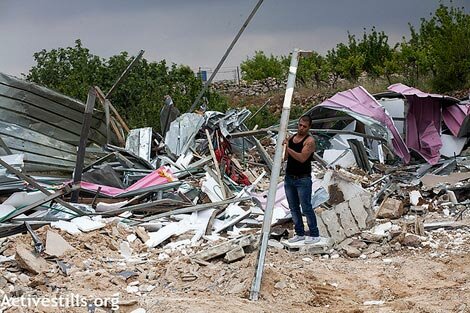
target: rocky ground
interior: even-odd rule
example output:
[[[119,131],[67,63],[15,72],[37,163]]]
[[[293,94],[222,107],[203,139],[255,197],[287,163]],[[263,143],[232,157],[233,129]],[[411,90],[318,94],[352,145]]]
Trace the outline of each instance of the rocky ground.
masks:
[[[269,248],[263,277],[260,298],[257,302],[248,300],[257,257],[256,250],[246,255],[242,260],[228,264],[218,259],[206,263],[196,262],[188,256],[205,247],[198,246],[147,250],[146,246],[138,239],[132,241],[131,248],[136,256],[124,262],[118,246],[119,238],[127,238],[133,231],[112,223],[100,230],[78,236],[73,236],[55,229],[74,249],[67,252],[59,258],[47,257],[47,269],[38,275],[20,268],[16,261],[4,259],[14,255],[22,244],[31,246],[31,238],[28,234],[11,237],[3,241],[0,250],[2,254],[0,286],[4,300],[16,297],[57,297],[61,295],[74,294],[89,299],[100,298],[119,299],[119,312],[466,312],[470,312],[470,253],[470,216],[466,213],[462,222],[467,226],[451,229],[439,229],[426,232],[419,247],[406,247],[399,244],[380,244],[382,253],[376,253],[378,248],[364,250],[359,258],[349,258],[340,250],[333,249],[324,255],[314,255],[274,248]],[[68,308],[7,306],[4,301],[1,312],[88,312],[85,307]],[[71,266],[65,277],[56,263],[58,259]],[[45,240],[46,232],[52,230],[47,225],[37,232]],[[112,312],[109,302],[107,308],[95,308],[93,312]]]

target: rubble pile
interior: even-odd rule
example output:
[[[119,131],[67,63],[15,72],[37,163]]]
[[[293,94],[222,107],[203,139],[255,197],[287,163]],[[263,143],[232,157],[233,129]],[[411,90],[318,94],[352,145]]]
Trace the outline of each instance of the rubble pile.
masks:
[[[272,222],[268,253],[288,258],[295,250],[308,256],[318,255],[321,259],[338,258],[356,258],[365,259],[386,258],[405,249],[419,253],[431,253],[433,257],[464,253],[461,248],[469,243],[470,198],[470,158],[460,155],[468,145],[467,128],[432,140],[426,137],[420,148],[411,153],[401,136],[407,131],[406,139],[414,140],[411,127],[396,127],[391,115],[362,87],[349,91],[358,101],[350,105],[340,94],[306,112],[314,118],[312,129],[318,145],[312,168],[312,200],[322,241],[314,244],[289,243],[286,239],[293,235],[291,218],[282,183],[270,181],[274,147],[282,141],[277,136],[276,126],[261,130],[248,130],[244,122],[253,114],[247,109],[233,109],[226,112],[202,111],[179,114],[170,98],[162,113],[162,134],[157,134],[150,127],[130,130],[124,147],[105,144],[101,157],[83,167],[79,180],[29,175],[23,171],[23,154],[13,154],[0,157],[0,269],[0,294],[15,297],[71,292],[92,294],[98,290],[110,298],[118,295],[121,306],[134,306],[148,295],[163,292],[201,292],[246,296],[251,283],[266,206],[268,184],[277,184],[277,189]],[[277,295],[284,289],[296,289],[285,268],[271,287]],[[459,104],[460,112],[469,112],[467,102]],[[467,113],[457,126],[466,128]],[[448,149],[435,151],[436,141]],[[269,264],[266,271],[277,272]],[[322,305],[320,297],[312,302]]]

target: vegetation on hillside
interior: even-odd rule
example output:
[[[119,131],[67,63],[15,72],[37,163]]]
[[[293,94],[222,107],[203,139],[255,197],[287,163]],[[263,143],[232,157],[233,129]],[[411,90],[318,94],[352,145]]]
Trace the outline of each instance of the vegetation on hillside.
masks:
[[[339,43],[324,56],[315,52],[309,57],[301,59],[299,63],[298,80],[306,86],[324,86],[335,88],[339,80],[345,80],[356,84],[360,76],[365,74],[372,79],[385,78],[389,84],[400,81],[407,84],[437,92],[445,92],[470,87],[470,15],[466,14],[463,9],[441,5],[430,19],[421,19],[419,30],[414,29],[410,24],[411,39],[407,40],[403,37],[402,42],[392,47],[388,44],[388,36],[382,31],[378,31],[373,26],[370,32],[364,31],[362,38],[358,38],[348,32],[348,43]],[[280,79],[285,78],[289,64],[286,56],[274,56],[266,57],[262,51],[256,51],[254,58],[249,58],[241,64],[242,73],[245,80],[250,81],[271,77]]]

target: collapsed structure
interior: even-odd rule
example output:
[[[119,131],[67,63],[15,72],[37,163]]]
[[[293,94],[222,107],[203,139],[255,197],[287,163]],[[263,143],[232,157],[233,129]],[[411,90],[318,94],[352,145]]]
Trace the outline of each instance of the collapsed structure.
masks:
[[[0,264],[4,269],[18,267],[26,272],[25,287],[37,276],[54,266],[66,277],[75,266],[72,251],[83,246],[93,254],[107,248],[106,261],[122,262],[132,269],[115,274],[125,278],[127,292],[143,294],[153,289],[130,282],[136,274],[135,264],[168,259],[174,251],[185,254],[193,262],[203,265],[218,257],[229,263],[237,261],[256,248],[265,207],[274,146],[280,143],[276,126],[260,130],[249,130],[245,123],[252,113],[245,109],[233,109],[227,112],[202,111],[180,114],[169,97],[162,111],[162,135],[149,128],[129,130],[126,138],[122,135],[127,127],[120,117],[93,110],[90,133],[83,132],[85,106],[81,103],[42,87],[0,74],[0,153],[1,202],[0,207]],[[389,253],[393,247],[421,245],[426,230],[447,227],[469,227],[459,221],[470,205],[467,194],[470,187],[470,162],[467,158],[470,111],[469,101],[419,91],[401,84],[389,86],[391,92],[373,96],[362,86],[336,94],[305,113],[313,118],[313,131],[319,146],[312,169],[314,180],[312,198],[319,224],[321,242],[313,245],[290,244],[285,240],[291,232],[289,212],[281,181],[278,186],[272,222],[271,248],[285,248],[313,254],[340,254],[350,257],[372,257]],[[107,247],[95,246],[91,242],[75,246],[67,241],[100,236]],[[75,148],[83,142],[89,142],[84,164],[80,164]],[[112,105],[99,89],[94,89],[106,111]],[[71,180],[70,172],[81,167],[80,180]],[[197,275],[186,272],[182,279],[188,281],[197,280]],[[58,171],[66,175],[58,178],[45,174]],[[71,201],[78,194],[78,201]]]

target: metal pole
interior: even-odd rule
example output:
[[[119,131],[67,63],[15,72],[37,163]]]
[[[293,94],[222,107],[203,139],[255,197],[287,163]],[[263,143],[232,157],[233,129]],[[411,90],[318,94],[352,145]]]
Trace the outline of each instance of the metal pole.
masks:
[[[228,55],[250,21],[258,9],[261,5],[263,1],[264,0],[259,0],[258,2],[252,11],[234,39],[227,50],[214,71],[213,72],[210,77],[206,82],[203,88],[199,94],[189,110],[189,112],[192,112],[195,108],[206,91],[220,68],[223,64]]]
[[[250,300],[258,300],[265,259],[270,232],[274,205],[277,186],[280,173],[283,149],[283,141],[286,136],[291,104],[295,82],[296,74],[300,53],[300,49],[294,49],[292,54],[283,106],[281,117],[279,130],[274,159],[273,166],[271,173],[270,183],[264,217],[260,242],[260,248],[259,250],[255,276],[252,284],[252,288],[250,292]]]
[[[130,71],[139,60],[140,60],[144,53],[144,50],[141,50],[138,55],[127,67],[118,79],[105,96],[105,98],[109,98],[116,88],[120,83],[120,82],[126,78]]]

